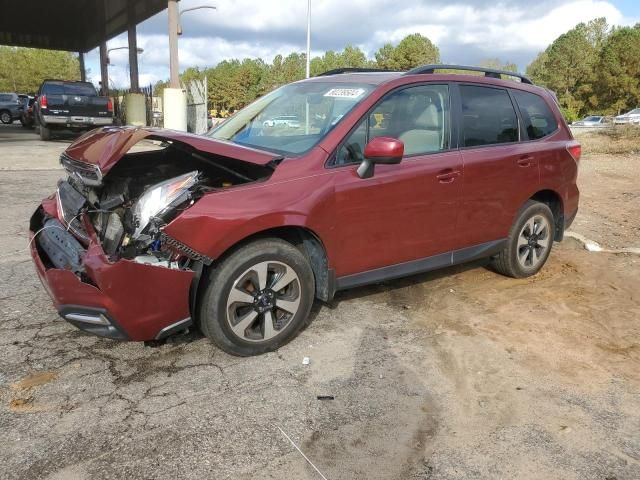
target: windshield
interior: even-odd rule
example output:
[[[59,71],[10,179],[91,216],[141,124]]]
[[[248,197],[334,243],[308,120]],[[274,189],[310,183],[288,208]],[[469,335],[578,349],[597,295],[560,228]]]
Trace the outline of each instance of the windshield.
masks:
[[[217,139],[228,140],[243,145],[270,150],[289,155],[296,155],[307,151],[322,139],[351,109],[365,98],[373,90],[373,85],[361,84],[322,82],[303,82],[284,86],[259,99],[236,114],[218,127],[210,131],[207,135]]]
[[[589,116],[585,118],[584,121],[598,121],[602,118],[598,116]]]
[[[640,114],[640,108],[636,108],[627,113],[629,114]]]

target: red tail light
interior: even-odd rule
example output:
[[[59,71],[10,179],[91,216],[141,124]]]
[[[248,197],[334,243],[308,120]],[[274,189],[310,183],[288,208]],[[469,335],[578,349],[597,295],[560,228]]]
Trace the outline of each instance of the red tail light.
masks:
[[[46,95],[42,95],[39,97],[40,107],[43,108],[47,108],[48,106],[47,99]]]
[[[113,102],[111,98],[109,98],[107,103],[107,107],[108,111],[112,113],[113,111]]]
[[[579,144],[572,144],[567,147],[568,152],[569,152],[573,159],[577,162],[579,162],[581,155],[581,145]]]

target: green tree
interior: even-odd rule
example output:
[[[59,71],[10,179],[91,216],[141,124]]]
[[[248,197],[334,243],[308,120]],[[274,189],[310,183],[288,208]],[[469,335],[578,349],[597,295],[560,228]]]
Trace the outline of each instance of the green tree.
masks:
[[[504,62],[497,58],[487,58],[489,59],[484,59],[479,62],[479,66],[483,67],[488,68],[513,72],[517,72],[518,69],[516,64],[508,61]]]
[[[633,27],[615,28],[603,44],[600,54],[596,87],[598,94],[599,102],[603,107],[604,113],[615,114],[640,106],[640,23]]]
[[[327,51],[323,56],[312,58],[310,66],[310,71],[312,76],[318,75],[324,72],[340,68],[362,68],[370,66],[371,62],[367,60],[365,53],[357,47],[349,45],[341,52]]]
[[[407,70],[425,64],[440,63],[440,57],[439,49],[426,37],[418,33],[406,36],[396,47],[390,44],[386,44],[378,50],[375,54],[377,65],[380,68],[392,70]]]
[[[20,93],[35,93],[44,79],[51,79],[78,80],[80,76],[79,63],[77,56],[69,52],[14,47],[0,46],[0,91],[12,91]]]
[[[528,66],[527,73],[536,83],[543,85],[557,93],[559,102],[569,120],[586,114],[600,107],[600,101],[594,89],[597,73],[596,68],[599,61],[600,51],[608,36],[609,28],[604,18],[598,18],[585,24],[581,23],[558,38]]]

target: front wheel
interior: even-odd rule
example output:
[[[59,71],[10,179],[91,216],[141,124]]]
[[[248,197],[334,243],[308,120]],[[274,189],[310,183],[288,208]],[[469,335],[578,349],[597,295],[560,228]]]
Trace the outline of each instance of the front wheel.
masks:
[[[13,119],[12,118],[11,114],[9,111],[3,110],[5,111],[0,112],[0,121],[4,124],[11,124]]]
[[[208,283],[201,302],[199,323],[202,331],[220,348],[230,354],[242,356],[255,355],[274,350],[288,342],[307,324],[314,297],[315,287],[313,272],[305,255],[294,246],[280,239],[265,239],[253,242],[237,250],[221,262],[208,276]]]
[[[492,264],[495,270],[504,275],[516,278],[522,278],[534,275],[542,268],[548,258],[552,247],[554,236],[554,218],[551,210],[547,205],[539,202],[529,201],[521,211],[511,228],[505,249],[492,259]]]

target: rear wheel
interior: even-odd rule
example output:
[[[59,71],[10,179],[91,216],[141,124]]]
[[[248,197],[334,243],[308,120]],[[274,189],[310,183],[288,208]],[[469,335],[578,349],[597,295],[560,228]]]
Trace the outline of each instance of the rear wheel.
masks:
[[[39,130],[41,140],[46,141],[51,140],[51,129],[42,125],[40,125]]]
[[[255,355],[274,350],[291,340],[308,322],[315,291],[314,276],[306,257],[294,245],[279,239],[265,239],[253,242],[239,249],[224,260],[210,273],[200,308],[200,326],[204,334],[223,350],[233,355],[246,356]]]
[[[11,124],[12,122],[12,117],[10,112],[6,110],[4,110],[0,112],[0,121],[4,124]]]
[[[522,210],[511,228],[505,249],[494,258],[492,263],[495,270],[505,275],[516,278],[523,278],[536,274],[544,265],[551,251],[554,235],[554,217],[549,207],[545,204],[529,200]]]

